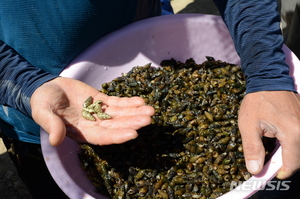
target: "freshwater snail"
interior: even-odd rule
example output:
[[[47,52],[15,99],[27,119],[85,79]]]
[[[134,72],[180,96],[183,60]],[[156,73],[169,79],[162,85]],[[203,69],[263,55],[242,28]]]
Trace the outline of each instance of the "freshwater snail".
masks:
[[[139,136],[135,139],[122,144],[105,146],[96,146],[89,144],[81,144],[82,151],[80,157],[89,178],[93,183],[98,191],[113,198],[124,199],[130,198],[173,199],[196,198],[205,199],[218,197],[229,191],[232,184],[249,179],[251,175],[246,169],[245,162],[243,158],[241,137],[237,124],[237,115],[240,104],[245,94],[245,79],[239,66],[216,60],[212,57],[207,57],[207,61],[197,65],[193,59],[189,59],[184,63],[172,59],[162,61],[162,67],[155,68],[150,64],[134,67],[127,73],[109,82],[103,84],[100,91],[108,95],[123,97],[139,96],[143,98],[147,104],[153,106],[156,112],[152,119],[152,124],[138,130]],[[106,171],[102,169],[104,163]]]
[[[109,119],[112,117],[106,113],[103,112],[102,109],[101,105],[102,101],[100,100],[98,100],[93,103],[92,104],[93,99],[92,96],[90,96],[84,101],[82,111],[82,117],[89,120],[94,121],[96,121],[95,116],[94,118],[93,114],[96,114],[98,118],[102,120]]]

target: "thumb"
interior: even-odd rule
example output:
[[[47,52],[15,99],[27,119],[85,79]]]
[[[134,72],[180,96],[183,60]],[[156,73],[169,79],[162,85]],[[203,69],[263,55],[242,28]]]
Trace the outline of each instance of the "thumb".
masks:
[[[259,139],[252,137],[254,138],[241,138],[244,139],[244,140],[247,139],[246,141],[243,141],[243,149],[247,168],[250,173],[255,174],[259,173],[262,170],[264,162],[265,154],[264,146],[263,145],[260,137],[257,138]]]
[[[49,134],[49,141],[51,145],[55,146],[61,144],[64,139],[66,135],[66,128],[64,123],[61,119],[60,117],[59,117],[51,111],[43,109],[44,110],[39,111],[39,112],[35,118],[38,118],[34,120]]]
[[[251,125],[240,125],[239,123],[239,128],[241,133],[242,139],[244,157],[245,157],[246,166],[249,172],[253,174],[257,174],[258,173],[262,170],[264,162],[265,156],[265,151],[260,134],[254,127],[253,129],[253,124],[251,129]]]
[[[49,131],[47,131],[49,134],[49,140],[50,144],[54,146],[58,145],[62,143],[66,135],[66,130],[65,125],[63,121],[57,115],[53,114],[53,117],[50,123],[49,127]]]

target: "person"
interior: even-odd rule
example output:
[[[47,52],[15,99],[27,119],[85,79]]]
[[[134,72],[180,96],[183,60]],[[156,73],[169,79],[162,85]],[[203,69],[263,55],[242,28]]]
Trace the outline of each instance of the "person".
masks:
[[[174,11],[170,1],[172,0],[161,0],[162,11],[162,15],[167,15],[174,14]]]
[[[161,14],[161,5],[160,1],[147,0],[143,1],[132,0],[126,1],[117,0],[111,1],[85,1],[81,0],[59,1],[37,1],[33,0],[25,1],[17,0],[13,1],[1,1],[0,34],[0,91],[1,95],[0,102],[0,127],[3,139],[15,164],[21,178],[29,190],[33,198],[67,198],[53,180],[47,169],[41,152],[39,135],[40,127],[44,128],[49,134],[49,142],[53,145],[57,145],[62,142],[66,134],[79,142],[87,142],[101,145],[121,143],[133,139],[137,136],[136,130],[143,126],[150,124],[154,109],[144,105],[144,101],[140,97],[124,98],[108,97],[89,85],[74,79],[59,77],[59,74],[72,59],[97,40],[107,34],[135,21]],[[114,119],[92,122],[81,118],[82,102],[91,95],[96,100],[101,100],[108,106],[106,110]]]
[[[254,174],[258,173],[262,169],[264,158],[264,149],[261,140],[261,136],[274,137],[278,138],[283,149],[283,165],[278,174],[277,177],[281,179],[289,177],[300,167],[300,163],[298,151],[299,136],[300,134],[298,125],[300,120],[299,108],[300,103],[294,87],[293,79],[289,75],[289,68],[285,61],[285,56],[282,51],[283,39],[280,28],[280,20],[277,11],[277,2],[269,0],[259,3],[259,2],[215,1],[218,5],[223,4],[227,4],[221,12],[223,17],[234,40],[237,51],[241,58],[241,64],[246,77],[247,94],[244,99],[241,106],[239,116],[239,126],[243,139],[245,156],[248,170]],[[268,31],[262,30],[267,27],[271,30]],[[261,15],[257,15],[260,11]],[[236,20],[232,20],[233,16]]]
[[[285,56],[282,51],[283,39],[280,27],[280,19],[277,9],[277,2],[273,0],[261,1],[247,1],[214,0],[228,28],[233,39],[238,53],[241,58],[241,63],[242,69],[246,76],[246,81],[247,93],[242,102],[239,113],[238,118],[239,129],[241,133],[243,142],[243,149],[245,157],[247,169],[253,174],[259,173],[262,169],[264,161],[264,155],[265,151],[261,139],[263,136],[268,137],[277,138],[282,148],[282,154],[283,164],[277,174],[276,178],[271,179],[273,183],[277,183],[277,190],[270,191],[270,187],[258,192],[253,198],[270,199],[287,197],[296,199],[300,197],[300,193],[298,189],[300,185],[299,180],[300,156],[299,150],[300,134],[299,126],[300,118],[300,107],[299,96],[295,90],[292,79],[288,76],[289,72],[289,66],[284,62]],[[289,191],[283,188],[281,183],[285,180],[289,185]],[[288,1],[282,1],[282,5],[292,3]],[[293,46],[298,45],[294,42]]]
[[[139,1],[135,0],[125,1],[118,0],[110,1],[89,1],[75,0],[62,2],[58,1],[25,1],[17,0],[12,3],[11,1],[1,1],[0,56],[0,93],[2,94],[0,112],[1,121],[0,128],[9,144],[20,145],[13,149],[19,149],[16,163],[22,162],[22,157],[28,158],[30,151],[36,148],[40,149],[39,127],[44,128],[49,134],[49,142],[53,145],[59,145],[66,135],[80,142],[88,142],[101,145],[125,142],[138,136],[135,130],[150,123],[150,116],[154,114],[153,108],[144,105],[144,101],[140,98],[124,98],[108,97],[82,82],[58,76],[62,69],[70,63],[72,59],[98,39],[109,33],[137,20],[161,15],[161,1]],[[289,66],[284,62],[285,56],[282,50],[283,38],[280,31],[276,0],[255,1],[239,0],[214,0],[229,30],[241,60],[241,66],[247,78],[247,94],[242,103],[239,115],[239,127],[242,135],[245,157],[248,170],[254,174],[261,171],[264,159],[264,150],[261,140],[261,136],[276,137],[280,141],[283,151],[283,165],[278,174],[277,178],[284,179],[292,175],[300,166],[299,144],[300,140],[299,124],[300,116],[300,105],[298,96],[295,91],[293,79],[289,75]],[[84,120],[80,116],[82,105],[87,96],[92,96],[96,99],[100,99],[108,106],[106,111],[113,116],[113,120],[94,123]],[[45,179],[32,179],[39,176],[33,174],[33,169],[39,165],[33,165],[25,171],[20,171],[20,175],[33,181],[26,184],[31,187],[33,198],[53,198],[53,194],[60,191],[45,185],[42,191],[38,191],[44,184]],[[31,184],[39,184],[38,188]],[[56,198],[66,197],[62,195]]]

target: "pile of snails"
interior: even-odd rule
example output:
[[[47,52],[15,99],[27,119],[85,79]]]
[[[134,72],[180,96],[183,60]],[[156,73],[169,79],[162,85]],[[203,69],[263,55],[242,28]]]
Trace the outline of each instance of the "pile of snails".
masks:
[[[152,124],[139,130],[139,136],[135,139],[122,144],[105,146],[96,146],[89,144],[80,144],[82,152],[78,155],[82,163],[82,167],[86,172],[88,177],[95,186],[96,191],[112,198],[122,199],[133,198],[151,198],[172,199],[195,198],[203,199],[216,198],[229,191],[233,184],[249,179],[251,175],[246,169],[243,152],[241,138],[237,123],[237,115],[240,104],[245,94],[245,78],[239,66],[216,60],[212,57],[207,57],[206,61],[199,65],[192,58],[188,59],[183,63],[174,59],[161,61],[161,67],[153,67],[149,64],[134,67],[127,73],[121,75],[110,82],[104,83],[100,91],[108,95],[124,97],[139,96],[143,98],[147,104],[153,106],[156,112],[152,119]]]

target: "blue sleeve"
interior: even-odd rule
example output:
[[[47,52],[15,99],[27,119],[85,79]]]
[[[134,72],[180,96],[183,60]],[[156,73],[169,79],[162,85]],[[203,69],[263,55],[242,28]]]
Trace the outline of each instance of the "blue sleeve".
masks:
[[[247,93],[262,91],[280,90],[295,91],[293,79],[289,75],[289,67],[285,61],[285,55],[282,50],[283,42],[280,26],[280,17],[277,11],[277,0],[214,0],[233,39],[237,52],[241,59],[241,66],[243,71],[246,76],[246,83]]]
[[[49,73],[45,72],[38,68],[34,67],[9,46],[0,40],[0,93],[1,95],[0,100],[0,104],[8,106],[20,111],[31,118],[31,113],[30,100],[31,96],[36,89],[45,82],[57,77]]]

